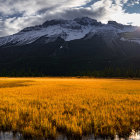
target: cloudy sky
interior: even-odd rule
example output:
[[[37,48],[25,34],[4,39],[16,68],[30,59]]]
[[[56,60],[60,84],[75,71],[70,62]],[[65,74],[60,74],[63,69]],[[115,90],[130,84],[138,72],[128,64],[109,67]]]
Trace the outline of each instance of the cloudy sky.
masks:
[[[29,26],[41,24],[45,21],[47,20],[59,18],[60,19],[64,18],[65,19],[72,19],[77,17],[81,17],[85,16],[93,18],[104,23],[105,23],[110,20],[114,20],[120,23],[126,24],[130,24],[140,26],[140,0],[0,0],[0,36],[4,36],[13,34],[19,31],[24,28]]]

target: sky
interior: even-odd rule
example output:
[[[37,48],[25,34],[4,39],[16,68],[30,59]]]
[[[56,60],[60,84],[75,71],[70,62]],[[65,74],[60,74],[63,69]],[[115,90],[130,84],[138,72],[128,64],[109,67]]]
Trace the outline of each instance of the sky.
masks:
[[[140,0],[0,0],[0,37],[4,36],[11,35],[23,29],[23,28],[41,24],[47,20],[56,19],[73,19],[79,17],[89,17],[95,19],[104,23],[106,23],[110,20],[116,21],[123,24],[129,24],[137,26],[140,26]]]

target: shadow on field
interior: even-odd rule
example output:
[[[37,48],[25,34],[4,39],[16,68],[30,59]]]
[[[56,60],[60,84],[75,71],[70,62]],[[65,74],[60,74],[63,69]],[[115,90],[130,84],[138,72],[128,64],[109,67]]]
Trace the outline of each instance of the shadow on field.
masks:
[[[0,81],[0,88],[12,88],[16,87],[29,86],[32,84],[30,83],[34,81]]]

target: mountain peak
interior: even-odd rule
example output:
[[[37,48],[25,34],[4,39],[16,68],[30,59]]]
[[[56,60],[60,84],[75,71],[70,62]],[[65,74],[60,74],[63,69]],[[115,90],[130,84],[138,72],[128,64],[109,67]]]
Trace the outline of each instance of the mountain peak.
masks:
[[[46,27],[60,24],[65,24],[69,21],[62,19],[54,19],[52,20],[48,20],[41,25],[44,27]]]
[[[77,17],[79,18],[75,18],[74,20],[78,20],[89,21],[93,21],[93,20],[97,22],[97,20],[89,18],[90,17]]]
[[[98,22],[97,20],[89,18],[90,17],[82,17],[80,18],[76,18],[73,20],[82,25],[101,25],[101,22]]]
[[[125,25],[119,23],[115,21],[108,21],[108,25],[111,25],[116,27],[119,28],[123,29]]]

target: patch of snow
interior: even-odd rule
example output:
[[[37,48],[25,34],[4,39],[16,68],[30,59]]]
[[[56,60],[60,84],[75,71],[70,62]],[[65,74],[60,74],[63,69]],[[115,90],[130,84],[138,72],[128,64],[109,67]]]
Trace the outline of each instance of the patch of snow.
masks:
[[[133,42],[139,44],[140,44],[140,38],[136,38],[128,39],[123,37],[122,36],[120,40],[122,41],[126,41]]]
[[[60,46],[60,49],[63,49],[63,46]]]
[[[101,34],[105,39],[110,40],[111,38],[118,37],[118,33],[129,32],[135,31],[136,29],[136,27],[126,26],[125,25],[123,29],[119,28],[117,28],[114,26],[110,24],[99,24],[98,26],[98,22],[88,18],[83,18],[83,23],[89,23],[87,24],[89,25],[85,24],[86,25],[78,23],[77,20],[79,21],[81,19],[73,20],[69,20],[69,21],[62,24],[58,24],[50,26],[45,27],[45,26],[36,27],[32,28],[28,28],[31,29],[26,31],[27,32],[22,31],[16,34],[9,36],[0,38],[0,46],[7,45],[7,44],[14,45],[22,45],[29,44],[34,42],[38,39],[42,37],[46,37],[46,43],[50,42],[55,41],[57,37],[60,37],[66,41],[69,41],[84,38],[87,34],[89,35],[88,38],[90,38],[96,34]],[[134,41],[139,43],[139,41],[138,40],[134,40]],[[96,25],[92,24],[93,22],[97,23]],[[125,39],[120,39],[123,40]],[[80,22],[82,22],[81,20]]]

